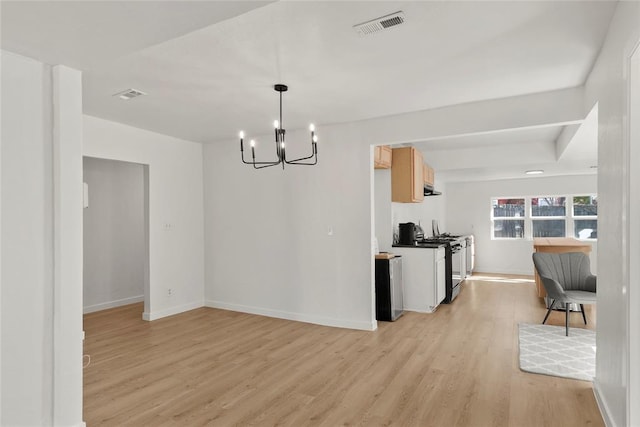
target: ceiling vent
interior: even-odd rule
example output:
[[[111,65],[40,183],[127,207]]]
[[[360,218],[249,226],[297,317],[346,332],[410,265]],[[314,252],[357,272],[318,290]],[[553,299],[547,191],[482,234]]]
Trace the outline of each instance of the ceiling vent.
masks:
[[[366,22],[356,25],[353,27],[356,31],[356,32],[362,36],[371,34],[382,31],[387,29],[404,23],[405,21],[404,14],[401,10],[392,14],[388,15]]]
[[[124,100],[128,100],[141,96],[146,95],[146,93],[139,90],[133,89],[128,89],[121,92],[114,94],[113,96],[119,97],[119,98]]]

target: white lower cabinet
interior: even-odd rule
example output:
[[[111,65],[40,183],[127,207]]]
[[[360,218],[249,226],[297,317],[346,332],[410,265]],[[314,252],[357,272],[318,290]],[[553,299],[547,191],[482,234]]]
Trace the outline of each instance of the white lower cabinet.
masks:
[[[432,313],[446,296],[445,252],[444,247],[428,248],[418,246],[409,248],[397,247],[392,248],[395,254],[402,255],[403,261],[403,276],[404,310]]]

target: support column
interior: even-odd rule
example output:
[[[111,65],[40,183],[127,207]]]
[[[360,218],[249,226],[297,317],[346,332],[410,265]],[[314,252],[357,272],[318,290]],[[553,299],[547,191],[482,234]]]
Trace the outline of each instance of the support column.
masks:
[[[82,421],[82,359],[83,349],[82,312],[82,268],[83,250],[82,226],[83,222],[82,151],[82,87],[81,72],[64,66],[54,66],[53,71],[53,144],[54,245],[53,337],[54,341],[53,380],[53,425],[58,426],[74,426],[85,425]]]

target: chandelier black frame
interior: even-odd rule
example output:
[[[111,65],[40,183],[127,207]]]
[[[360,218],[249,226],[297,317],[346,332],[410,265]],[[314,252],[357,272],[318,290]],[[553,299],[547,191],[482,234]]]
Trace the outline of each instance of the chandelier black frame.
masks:
[[[282,126],[282,93],[288,91],[288,86],[281,84],[275,84],[273,89],[279,93],[279,120],[274,120],[275,134],[275,144],[277,160],[273,161],[256,161],[255,154],[255,140],[250,140],[250,145],[252,157],[251,162],[244,159],[244,132],[240,131],[239,135],[240,139],[240,144],[241,158],[243,163],[251,165],[257,169],[281,165],[284,170],[285,164],[292,165],[317,165],[317,136],[315,133],[315,128],[313,124],[309,126],[312,150],[312,154],[308,156],[290,160],[286,158],[285,130]]]

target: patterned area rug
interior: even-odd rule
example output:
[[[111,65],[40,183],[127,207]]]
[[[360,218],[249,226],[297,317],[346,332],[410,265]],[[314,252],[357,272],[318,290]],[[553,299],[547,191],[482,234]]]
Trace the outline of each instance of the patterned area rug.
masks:
[[[565,327],[520,323],[519,328],[519,337],[520,369],[527,372],[556,376],[588,381],[592,381],[595,376],[595,362],[596,336],[595,331],[577,328],[570,328],[569,337],[565,337]]]

